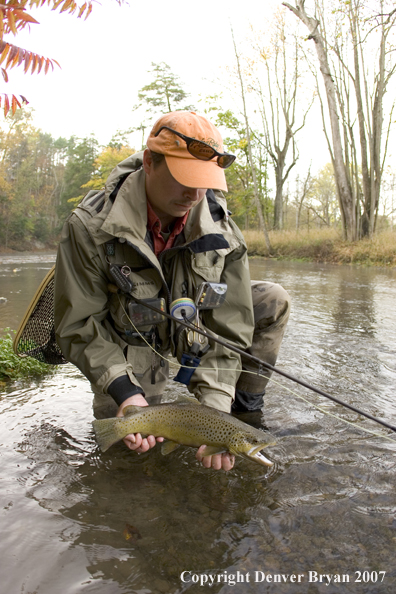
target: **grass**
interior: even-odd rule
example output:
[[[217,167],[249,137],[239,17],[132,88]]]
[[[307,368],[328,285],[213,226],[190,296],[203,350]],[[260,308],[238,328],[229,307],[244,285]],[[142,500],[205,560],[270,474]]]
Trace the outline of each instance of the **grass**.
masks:
[[[30,357],[21,358],[14,354],[12,343],[15,332],[7,328],[5,334],[0,337],[0,389],[6,386],[9,381],[31,376],[40,376],[49,373],[55,369],[54,366],[41,363],[35,359]]]
[[[384,231],[370,238],[366,238],[355,242],[347,242],[341,237],[340,233],[333,229],[321,229],[323,230],[303,231],[298,233],[294,231],[271,231],[269,235],[274,257],[280,259],[349,264],[357,264],[396,267],[396,232]],[[258,231],[248,231],[244,233],[250,256],[262,256],[267,257],[268,253],[263,235]]]

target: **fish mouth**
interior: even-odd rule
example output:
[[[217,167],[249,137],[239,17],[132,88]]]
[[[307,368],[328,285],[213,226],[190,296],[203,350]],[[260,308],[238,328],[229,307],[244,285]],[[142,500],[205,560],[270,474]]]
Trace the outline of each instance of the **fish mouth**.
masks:
[[[255,461],[263,465],[269,466],[273,466],[273,462],[271,461],[262,454],[261,451],[265,446],[263,445],[259,445],[261,446],[251,448],[246,454],[246,456],[250,459]]]

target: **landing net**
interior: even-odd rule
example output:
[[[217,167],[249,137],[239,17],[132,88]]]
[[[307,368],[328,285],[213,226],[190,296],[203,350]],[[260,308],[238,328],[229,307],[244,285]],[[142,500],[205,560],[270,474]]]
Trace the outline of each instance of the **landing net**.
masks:
[[[34,358],[43,363],[56,365],[63,364],[67,362],[63,356],[55,338],[54,317],[54,283],[55,265],[48,273],[42,282],[32,300],[18,329],[13,342],[13,349],[17,356],[24,357],[29,356]]]

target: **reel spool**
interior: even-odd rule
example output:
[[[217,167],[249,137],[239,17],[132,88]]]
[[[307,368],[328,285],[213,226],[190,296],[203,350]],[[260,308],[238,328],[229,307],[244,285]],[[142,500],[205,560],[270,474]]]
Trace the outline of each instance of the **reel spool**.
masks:
[[[170,306],[170,314],[178,320],[182,320],[187,317],[187,320],[191,320],[195,317],[197,310],[196,306],[193,300],[188,298],[181,298],[172,302]]]

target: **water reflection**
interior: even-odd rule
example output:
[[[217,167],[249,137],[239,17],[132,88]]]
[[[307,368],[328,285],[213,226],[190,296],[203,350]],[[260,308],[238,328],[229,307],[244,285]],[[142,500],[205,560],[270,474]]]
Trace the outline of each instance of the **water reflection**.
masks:
[[[56,254],[39,254],[21,255],[0,255],[0,298],[4,298],[6,302],[0,302],[0,335],[6,328],[17,329],[24,313],[44,277],[52,267],[55,262]]]
[[[99,452],[92,434],[91,394],[87,381],[69,364],[41,382],[14,385],[0,398],[0,447],[2,533],[0,578],[4,592],[21,593],[176,594],[200,592],[293,594],[352,593],[394,594],[396,582],[395,546],[396,542],[396,444],[367,434],[304,403],[287,390],[291,382],[272,383],[266,396],[265,422],[278,441],[267,453],[276,463],[270,471],[241,459],[229,474],[204,469],[195,461],[194,452],[184,447],[164,458],[158,449],[137,457],[118,444],[105,453]],[[293,314],[279,360],[279,366],[367,409],[396,423],[394,388],[395,322],[388,304],[396,297],[396,279],[392,274],[360,272],[351,280],[351,269],[285,265],[258,261],[255,273],[282,283],[294,297]],[[345,419],[374,430],[371,423],[298,387],[296,392]],[[341,585],[307,582],[308,572],[349,575],[350,581]],[[211,589],[181,578],[182,571],[221,577]],[[387,571],[384,583],[354,583],[357,571]],[[260,581],[263,575],[298,574],[305,574],[303,583]],[[229,576],[250,574],[250,581],[232,585]],[[357,320],[364,331],[356,331]],[[349,301],[343,310],[342,299]],[[385,437],[388,431],[377,429]]]
[[[342,334],[347,333],[351,335],[358,335],[360,340],[361,334],[366,334],[371,337],[375,336],[376,319],[375,318],[375,291],[374,278],[368,271],[363,269],[359,275],[359,280],[351,278],[351,272],[343,268],[338,276],[338,282],[332,296],[334,300],[333,305],[330,309],[331,316],[334,320],[333,332]]]
[[[337,266],[265,261],[258,259],[251,262],[252,277],[271,280],[282,283],[293,297],[292,313],[285,344],[282,348],[279,361],[290,372],[311,382],[359,407],[364,403],[371,414],[392,414],[392,407],[395,401],[396,363],[396,325],[393,313],[396,300],[396,270]],[[295,344],[295,351],[287,347]]]

